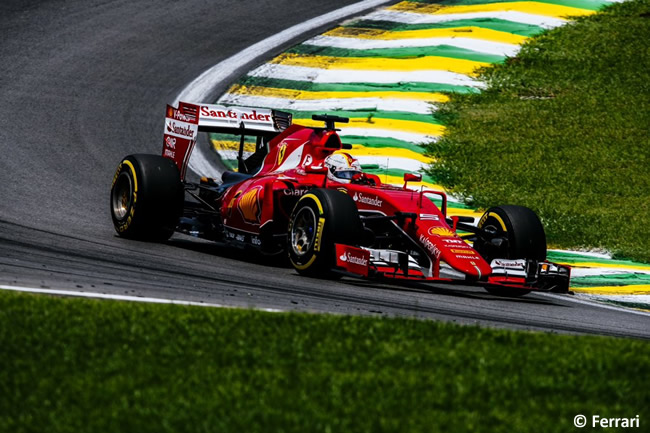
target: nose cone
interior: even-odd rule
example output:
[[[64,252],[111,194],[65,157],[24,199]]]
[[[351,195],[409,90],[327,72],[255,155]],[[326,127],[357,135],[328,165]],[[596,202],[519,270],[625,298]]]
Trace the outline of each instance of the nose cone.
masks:
[[[452,237],[438,238],[431,239],[436,243],[436,249],[440,252],[439,258],[454,269],[476,279],[480,279],[486,277],[492,273],[490,265],[470,246],[457,235]]]
[[[469,248],[457,249],[449,249],[443,252],[440,258],[454,269],[476,279],[481,279],[488,276],[492,273],[492,270],[488,263],[477,253],[473,249],[468,247]]]
[[[490,265],[469,245],[441,220],[428,227],[422,227],[418,233],[420,242],[423,246],[430,254],[433,259],[440,259],[456,270],[472,278],[481,279],[489,276],[492,272]]]

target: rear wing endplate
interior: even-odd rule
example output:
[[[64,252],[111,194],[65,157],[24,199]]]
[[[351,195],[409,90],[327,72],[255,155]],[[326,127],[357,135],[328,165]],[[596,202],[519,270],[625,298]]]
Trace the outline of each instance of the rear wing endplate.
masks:
[[[180,101],[178,108],[168,105],[167,107],[162,155],[174,161],[179,169],[182,181],[185,177],[187,166],[191,153],[196,143],[198,131],[228,133],[246,135],[276,135],[291,125],[292,117],[290,113],[260,108],[238,107],[230,107],[208,104],[195,104]]]

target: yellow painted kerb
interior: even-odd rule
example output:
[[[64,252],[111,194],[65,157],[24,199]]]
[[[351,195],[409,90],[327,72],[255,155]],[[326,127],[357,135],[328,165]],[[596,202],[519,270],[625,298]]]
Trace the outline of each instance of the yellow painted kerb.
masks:
[[[315,91],[288,89],[258,86],[233,85],[227,93],[237,95],[251,95],[265,97],[281,98],[291,100],[312,100],[335,99],[360,98],[401,99],[443,103],[449,100],[448,96],[441,93],[411,92],[389,91],[368,91],[364,92],[354,91],[339,91],[335,92]]]
[[[393,157],[410,159],[416,161],[418,161],[424,164],[429,164],[434,162],[434,160],[422,154],[404,148],[384,147],[372,148],[374,147],[368,147],[361,145],[354,145],[351,150],[344,151],[356,157],[363,156],[370,156],[380,158],[393,158]]]
[[[402,120],[375,118],[370,119],[364,118],[350,118],[349,124],[341,124],[336,126],[341,128],[341,135],[345,135],[345,129],[349,127],[371,129],[381,129],[392,130],[411,133],[418,133],[425,134],[436,137],[442,135],[445,129],[442,125],[433,124],[422,122]],[[294,119],[294,123],[305,126],[310,127],[314,126],[318,127],[322,127],[322,121],[314,121],[310,119]]]
[[[506,32],[473,26],[464,26],[451,28],[395,31],[348,27],[342,27],[336,28],[326,33],[325,36],[352,38],[375,40],[397,40],[420,39],[431,39],[433,43],[438,38],[461,37],[502,43],[506,43],[519,45],[526,41],[527,37]]]
[[[317,56],[288,53],[279,56],[272,60],[271,63],[293,66],[316,68],[330,70],[357,70],[380,71],[404,71],[435,70],[448,71],[461,74],[472,75],[477,68],[488,66],[489,63],[435,56],[428,56],[416,58],[395,59],[379,58],[346,57]]]
[[[612,263],[612,264],[600,262],[569,262],[557,261],[557,263],[562,264],[568,265],[572,267],[581,268],[599,268],[618,269],[622,269],[629,270],[632,272],[636,270],[646,271],[650,271],[650,267],[646,265],[642,265],[620,264]]]
[[[609,286],[587,287],[571,287],[570,290],[580,293],[598,294],[607,295],[650,295],[650,285],[631,285],[627,286]]]
[[[452,6],[441,6],[437,4],[425,4],[414,2],[401,2],[387,9],[398,11],[438,15],[486,12],[513,11],[530,14],[547,16],[557,18],[563,18],[571,16],[588,15],[595,13],[595,11],[588,10],[572,7],[541,2],[528,1],[508,2]]]

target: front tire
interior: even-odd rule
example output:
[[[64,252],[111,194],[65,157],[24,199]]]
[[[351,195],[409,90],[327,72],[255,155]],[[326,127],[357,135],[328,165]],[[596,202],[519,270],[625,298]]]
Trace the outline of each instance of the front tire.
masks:
[[[291,263],[298,273],[309,276],[322,277],[328,277],[332,275],[331,270],[334,265],[335,254],[334,243],[357,244],[358,239],[363,230],[356,205],[350,196],[339,191],[323,189],[315,189],[301,197],[294,208],[289,220],[288,233],[288,254]]]
[[[506,205],[491,208],[482,216],[477,227],[490,234],[490,238],[479,236],[474,244],[474,248],[489,264],[495,258],[510,259],[530,259],[538,261],[545,261],[547,252],[546,238],[542,223],[537,215],[531,209],[521,206]],[[495,286],[488,286],[484,288],[491,294],[502,296],[517,297],[530,293],[530,290],[525,290]]]
[[[522,206],[507,205],[489,208],[478,222],[478,228],[490,233],[492,238],[501,239],[505,242],[498,244],[492,243],[490,239],[479,237],[474,244],[474,248],[489,264],[494,258],[513,259],[531,259],[539,261],[545,260],[547,251],[546,238],[542,223],[539,218],[531,209]]]
[[[133,239],[155,241],[163,241],[168,239],[173,233],[180,217],[182,211],[184,196],[184,189],[180,179],[180,173],[173,161],[158,155],[138,154],[125,157],[118,166],[112,183],[110,203],[112,221],[118,234],[123,237]]]

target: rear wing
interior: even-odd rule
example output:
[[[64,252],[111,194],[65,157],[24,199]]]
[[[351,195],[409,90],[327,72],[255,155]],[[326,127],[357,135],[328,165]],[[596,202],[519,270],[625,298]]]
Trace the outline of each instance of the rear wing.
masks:
[[[174,161],[179,169],[182,181],[185,177],[188,162],[197,139],[198,132],[209,132],[228,133],[242,135],[241,143],[239,152],[240,158],[243,151],[243,135],[270,136],[275,136],[291,125],[292,117],[290,113],[270,109],[241,107],[228,107],[219,105],[179,102],[178,108],[168,105],[166,115],[162,155]]]
[[[234,130],[244,130],[247,134],[254,135],[271,132],[276,134],[287,128],[292,123],[292,114],[275,110],[259,108],[237,107],[226,107],[218,105],[201,105],[199,112],[199,130],[211,132],[227,132]]]

